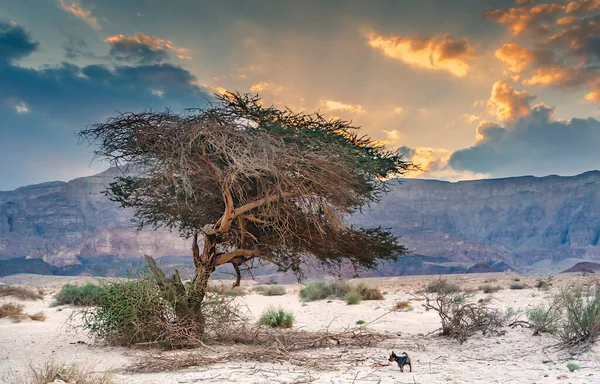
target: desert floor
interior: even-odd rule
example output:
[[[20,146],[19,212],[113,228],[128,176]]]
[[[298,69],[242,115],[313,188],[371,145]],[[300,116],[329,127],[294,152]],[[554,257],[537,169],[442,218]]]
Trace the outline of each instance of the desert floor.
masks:
[[[550,347],[557,342],[548,336],[532,336],[531,329],[507,328],[504,336],[477,335],[463,343],[428,334],[440,326],[438,314],[427,310],[410,295],[438,276],[420,276],[358,279],[368,285],[379,287],[385,294],[385,301],[364,301],[357,305],[348,305],[340,300],[322,300],[303,304],[298,297],[299,285],[286,285],[287,295],[267,297],[252,293],[239,298],[247,307],[250,315],[256,318],[270,305],[280,306],[294,313],[296,320],[293,327],[311,331],[344,329],[355,326],[357,320],[371,321],[378,318],[368,329],[389,333],[389,338],[374,346],[361,348],[336,347],[308,350],[304,354],[320,357],[338,356],[327,369],[315,369],[293,362],[280,364],[254,361],[239,361],[192,367],[172,372],[133,374],[124,372],[128,366],[145,359],[157,359],[182,352],[163,352],[105,346],[102,342],[92,340],[68,320],[75,309],[68,307],[50,307],[51,301],[62,285],[95,280],[91,278],[17,275],[0,279],[3,284],[36,286],[45,290],[44,300],[19,302],[25,305],[25,311],[30,314],[43,311],[47,318],[44,322],[26,321],[14,323],[7,319],[0,320],[0,383],[9,383],[9,377],[26,377],[32,366],[37,367],[48,361],[79,364],[95,372],[112,371],[113,383],[162,383],[166,384],[208,382],[217,383],[485,383],[600,383],[600,345],[595,345],[589,353],[575,357]],[[548,292],[535,288],[512,290],[508,288],[516,277],[533,288],[536,280],[535,276],[519,276],[508,274],[454,275],[445,278],[459,283],[463,289],[476,289],[486,280],[505,288],[493,294],[490,304],[504,311],[509,307],[524,310],[547,302],[552,290],[564,284],[580,283],[589,277],[559,275],[553,281],[553,286]],[[398,353],[406,351],[412,359],[413,371],[401,373],[396,364],[387,363],[387,358],[392,349]],[[410,300],[414,309],[406,312],[388,312],[398,300]],[[580,371],[568,372],[567,362],[577,362],[581,367]],[[477,290],[475,300],[490,296]],[[244,280],[241,285],[247,288],[256,283]],[[11,297],[3,297],[0,302],[17,301]]]

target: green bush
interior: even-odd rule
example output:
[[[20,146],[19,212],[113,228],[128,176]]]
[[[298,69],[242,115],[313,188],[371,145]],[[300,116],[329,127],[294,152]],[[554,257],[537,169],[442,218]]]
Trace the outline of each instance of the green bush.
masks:
[[[264,296],[278,296],[285,295],[286,291],[285,287],[278,285],[269,285],[261,294]]]
[[[560,311],[556,307],[552,306],[550,308],[538,307],[531,309],[526,312],[526,316],[534,331],[534,335],[541,333],[555,333],[560,320]]]
[[[329,282],[321,281],[313,281],[301,289],[299,293],[301,300],[306,302],[320,300],[330,298],[335,298],[342,299],[346,294],[352,290],[352,286],[342,281],[334,280]]]
[[[280,307],[278,308],[268,307],[262,314],[259,320],[259,324],[268,326],[272,327],[285,328],[290,328],[293,326],[294,318],[293,314],[284,310]]]
[[[258,286],[254,286],[251,290],[253,291],[251,292],[256,292],[260,293],[264,291],[266,289],[265,287],[261,285],[256,285]]]
[[[344,297],[344,301],[349,305],[354,305],[359,304],[362,300],[362,298],[359,292],[355,291],[352,291],[347,293]]]
[[[357,320],[356,323],[356,325],[362,325],[366,323],[364,320]]]
[[[436,293],[441,294],[456,293],[461,291],[460,286],[454,283],[452,283],[445,279],[441,278],[436,280],[429,283],[425,289],[426,293]]]
[[[40,290],[37,292],[32,289],[24,287],[16,286],[4,285],[0,285],[0,297],[11,296],[23,300],[35,300],[42,299],[43,295],[39,293],[44,291]]]
[[[62,287],[61,291],[55,296],[56,305],[95,306],[99,300],[98,299],[104,288],[101,286],[89,283],[82,286],[68,284]]]
[[[582,344],[595,341],[600,335],[600,282],[590,286],[578,287],[574,287],[561,290],[556,297],[556,303],[562,312],[563,319],[557,330],[558,335],[564,343],[573,345]]]
[[[567,367],[571,373],[577,370],[580,370],[580,366],[578,364],[574,363],[569,363],[568,362]]]
[[[548,287],[548,282],[546,280],[542,279],[538,279],[535,286],[536,288],[545,289]]]

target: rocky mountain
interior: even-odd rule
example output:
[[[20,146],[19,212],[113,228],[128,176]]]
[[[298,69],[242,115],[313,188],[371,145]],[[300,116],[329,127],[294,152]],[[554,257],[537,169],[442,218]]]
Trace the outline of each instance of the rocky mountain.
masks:
[[[414,253],[412,257],[394,265],[386,266],[390,273],[402,274],[406,271],[438,273],[467,271],[472,264],[499,261],[518,268],[543,260],[559,261],[568,258],[600,260],[600,172],[594,171],[571,177],[528,177],[454,182],[414,179],[391,182],[391,191],[380,202],[349,218],[351,222],[366,226],[390,227]],[[175,234],[164,231],[144,231],[137,233],[130,221],[132,213],[111,202],[101,193],[116,174],[110,170],[103,173],[66,182],[53,182],[29,186],[6,192],[0,192],[0,269],[13,268],[22,260],[38,259],[35,268],[52,270],[63,269],[79,270],[77,266],[103,264],[102,268],[126,259],[138,259],[146,253],[158,258],[188,256],[190,244]]]

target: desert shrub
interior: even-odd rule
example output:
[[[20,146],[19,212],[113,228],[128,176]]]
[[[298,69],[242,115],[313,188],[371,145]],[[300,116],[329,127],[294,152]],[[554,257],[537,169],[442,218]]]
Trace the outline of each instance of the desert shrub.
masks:
[[[241,287],[232,287],[222,284],[211,284],[207,287],[206,292],[233,297],[237,297],[246,295],[246,291]]]
[[[562,320],[557,329],[557,334],[565,345],[579,345],[583,344],[588,345],[596,340],[600,334],[600,283],[596,283],[591,285],[582,287],[574,287],[562,289],[557,295],[555,299],[555,305],[557,305],[562,313]]]
[[[43,312],[39,312],[32,315],[29,315],[29,318],[34,321],[44,322],[46,319],[46,317],[44,313]]]
[[[18,286],[2,285],[0,287],[0,297],[11,296],[23,300],[35,300],[42,299],[42,294],[30,288]]]
[[[362,325],[366,323],[364,320],[357,320],[356,323],[356,325]]]
[[[362,298],[359,292],[355,291],[352,291],[347,293],[344,297],[344,301],[349,305],[354,305],[359,304],[362,300]]]
[[[408,301],[397,301],[394,306],[394,310],[399,311],[411,311],[413,308],[410,302]]]
[[[538,279],[536,282],[535,286],[536,288],[545,289],[548,287],[548,281],[547,281],[543,279]]]
[[[17,304],[10,302],[4,304],[0,306],[0,318],[6,318],[4,317],[14,318],[19,316],[23,314],[23,305]]]
[[[566,365],[569,371],[572,372],[577,371],[575,370],[580,370],[580,366],[578,364],[574,363],[569,363]]]
[[[264,296],[278,296],[285,295],[286,291],[285,287],[278,285],[270,285],[260,293]]]
[[[59,383],[94,384],[111,384],[110,373],[105,373],[102,375],[95,374],[74,364],[66,365],[51,361],[38,368],[34,367],[30,367],[30,373],[25,377],[20,376],[18,377],[14,374],[10,375],[6,378],[10,384],[40,384]]]
[[[379,288],[375,287],[369,287],[362,283],[359,283],[356,287],[355,289],[359,294],[362,300],[384,300],[384,297]]]
[[[494,293],[502,289],[500,288],[502,287],[495,285],[495,286],[490,284],[486,284],[481,286],[478,288],[484,292],[482,293],[491,294],[489,293]]]
[[[342,299],[346,294],[352,290],[352,286],[345,282],[338,280],[334,280],[329,282],[321,281],[314,281],[302,288],[299,292],[300,299],[303,301],[313,301],[331,298],[335,298]]]
[[[468,293],[451,292],[441,293],[434,296],[428,293],[421,293],[422,297],[425,301],[424,305],[427,311],[432,310],[437,312],[441,321],[440,335],[454,338],[462,343],[469,337],[477,332],[482,332],[484,335],[498,333],[497,328],[504,326],[504,316],[496,309],[491,308],[484,305],[478,305],[470,301],[471,297]]]
[[[148,276],[143,276],[135,280],[110,282],[103,284],[95,308],[86,308],[81,311],[83,326],[92,336],[105,340],[114,345],[131,345],[141,343],[147,343],[159,345],[165,348],[174,348],[197,345],[201,342],[197,332],[198,327],[194,319],[178,317],[174,309],[174,304],[163,299],[156,280]],[[236,327],[240,322],[245,320],[240,314],[239,307],[234,302],[234,297],[208,292],[201,307],[206,319],[205,324],[204,341],[232,338],[232,327]]]
[[[265,286],[260,285],[256,285],[258,286],[254,286],[251,290],[253,291],[251,292],[256,292],[260,293],[264,291],[266,289]]]
[[[537,307],[526,311],[526,315],[529,323],[530,323],[535,335],[542,333],[555,333],[561,317],[560,310],[555,306],[550,306],[549,308],[541,307]]]
[[[264,311],[259,319],[259,324],[264,325],[271,327],[284,328],[291,328],[294,321],[294,317],[292,313],[285,311],[282,307],[276,308],[270,307]]]
[[[460,286],[454,283],[452,283],[445,279],[441,278],[433,281],[428,284],[425,289],[425,292],[430,293],[447,294],[460,292],[461,290]]]
[[[529,288],[526,284],[520,283],[515,283],[513,284],[512,284],[508,287],[512,290],[521,290]]]
[[[99,297],[103,290],[103,286],[96,285],[89,283],[82,286],[67,284],[63,286],[61,290],[55,297],[55,304],[58,305],[91,306],[96,305]]]

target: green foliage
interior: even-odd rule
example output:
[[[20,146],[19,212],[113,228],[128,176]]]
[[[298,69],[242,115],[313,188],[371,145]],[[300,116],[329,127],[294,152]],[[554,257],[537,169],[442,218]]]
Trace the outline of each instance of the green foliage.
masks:
[[[572,372],[577,371],[575,370],[580,370],[580,366],[578,364],[574,363],[571,362],[566,365],[569,371]]]
[[[537,307],[526,311],[526,316],[534,331],[534,335],[541,333],[550,333],[552,334],[556,332],[560,319],[560,311],[554,306],[548,308],[542,307]]]
[[[428,293],[436,293],[441,294],[456,293],[461,291],[460,286],[454,283],[452,283],[447,280],[443,278],[438,279],[433,281],[428,284],[424,290]]]
[[[17,286],[5,285],[0,285],[0,297],[11,296],[23,300],[37,300],[42,298],[41,290],[37,292],[30,288]]]
[[[300,299],[306,302],[320,300],[330,298],[336,298],[340,299],[344,297],[344,295],[351,291],[352,287],[343,281],[335,280],[330,282],[320,281],[314,281],[302,288],[299,292]]]
[[[536,288],[545,289],[548,287],[548,281],[547,281],[543,279],[538,279],[536,282],[535,286]]]
[[[357,320],[356,323],[356,325],[362,325],[366,323],[364,320]]]
[[[67,284],[63,286],[60,292],[55,296],[55,305],[93,306],[97,305],[99,297],[103,291],[103,286],[96,285],[89,283],[82,286]]]
[[[270,286],[269,286],[260,293],[264,296],[278,296],[285,295],[286,291],[285,287],[278,285],[272,285]]]
[[[558,327],[557,333],[561,340],[566,344],[575,345],[594,342],[600,335],[600,283],[596,283],[588,286],[567,288],[560,291],[556,297],[555,302],[562,312],[562,320]]]
[[[92,335],[116,345],[127,345],[145,342],[156,342],[166,338],[167,329],[165,325],[169,316],[173,313],[171,306],[164,300],[160,296],[156,282],[149,277],[136,280],[105,283],[94,298],[96,308],[83,310],[84,327]]]
[[[356,291],[352,291],[347,293],[344,297],[344,301],[349,305],[353,305],[358,304],[362,301],[362,298],[359,292]]]
[[[264,325],[271,327],[286,328],[290,328],[293,326],[294,318],[293,313],[287,312],[281,307],[278,308],[268,307],[262,314],[259,320],[259,324]]]

